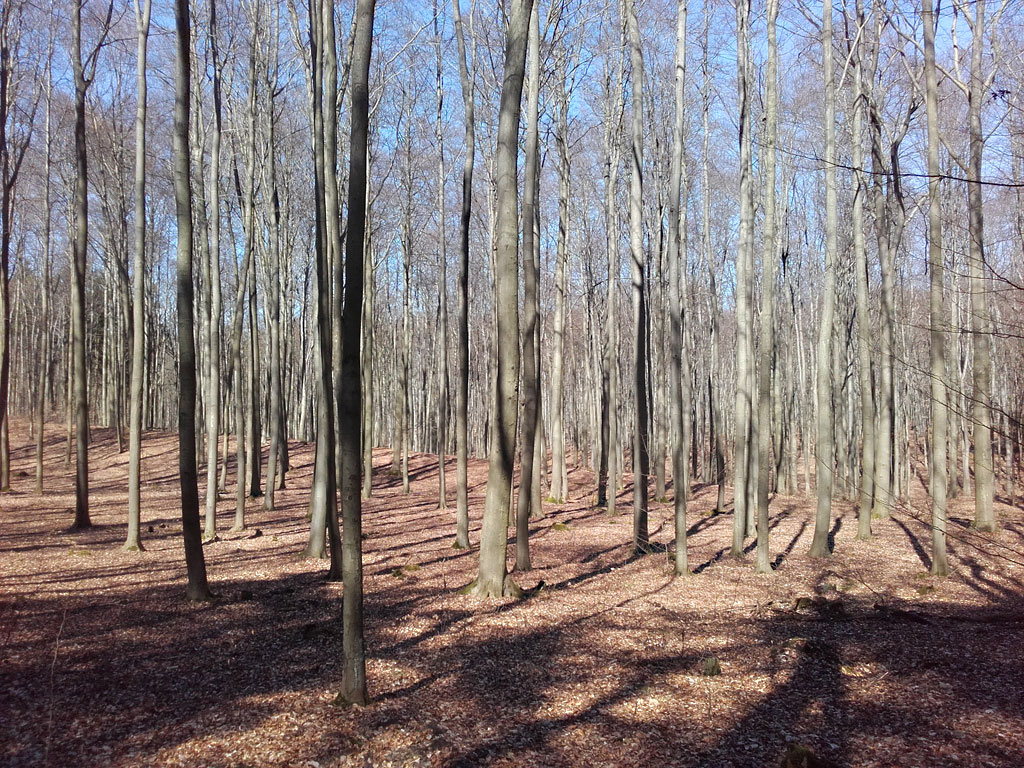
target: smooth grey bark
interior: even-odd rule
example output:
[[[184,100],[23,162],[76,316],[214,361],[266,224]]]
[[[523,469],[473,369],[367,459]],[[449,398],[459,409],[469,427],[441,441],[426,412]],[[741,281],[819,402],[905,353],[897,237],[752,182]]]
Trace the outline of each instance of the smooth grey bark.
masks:
[[[81,15],[83,0],[74,0],[72,7],[72,64],[75,88],[75,124],[74,240],[72,246],[72,263],[73,269],[71,310],[72,362],[76,465],[74,530],[91,527],[89,508],[88,452],[89,424],[85,326],[85,285],[87,266],[88,228],[88,152],[86,136],[86,94],[95,72],[96,59],[101,41],[85,61],[82,57],[82,30]],[[0,390],[6,397],[8,368],[6,353],[3,368],[0,372]],[[6,294],[4,298],[4,312],[5,338],[8,324]],[[110,13],[104,28],[109,28]],[[2,290],[6,293],[6,278]]]
[[[467,63],[467,54],[460,9],[460,0],[452,0],[453,18],[458,51],[459,71],[465,111],[465,153],[462,183],[457,321],[457,356],[458,374],[456,386],[455,429],[457,462],[457,500],[455,549],[469,549],[468,488],[468,411],[469,389],[469,326],[468,322],[469,300],[468,290],[472,187],[475,153],[474,90],[471,75],[475,68],[472,62]]]
[[[40,301],[42,336],[42,350],[36,407],[36,494],[43,494],[43,463],[44,431],[47,393],[50,385],[52,339],[49,328],[50,320],[50,299],[52,246],[51,239],[51,190],[52,136],[51,125],[53,34],[51,30],[48,43],[46,64],[44,138],[44,211],[42,225],[43,257],[41,274],[43,294]]]
[[[646,552],[649,548],[648,515],[648,477],[650,469],[650,441],[648,417],[648,391],[646,375],[648,346],[647,325],[646,282],[643,243],[642,198],[643,166],[643,83],[644,71],[636,4],[636,0],[628,0],[626,10],[631,66],[632,109],[631,122],[631,150],[629,197],[629,222],[634,331],[634,373],[633,498],[633,547],[635,552]]]
[[[825,103],[824,107],[825,131],[826,250],[825,255],[823,301],[817,341],[816,380],[817,415],[815,453],[817,503],[814,534],[809,554],[814,558],[830,555],[829,535],[834,477],[834,456],[832,392],[832,341],[835,310],[835,277],[837,257],[837,211],[835,121],[835,90],[832,31],[832,0],[824,0],[822,12],[822,39],[824,70]]]
[[[969,163],[967,169],[971,314],[971,324],[973,351],[973,381],[972,404],[974,452],[975,529],[994,532],[998,527],[993,508],[994,480],[991,416],[991,352],[990,321],[987,297],[988,287],[984,237],[983,197],[981,184],[984,141],[981,112],[989,88],[982,70],[985,35],[985,0],[975,0],[968,100]]]
[[[616,197],[620,156],[620,144],[618,137],[625,109],[620,86],[624,68],[624,55],[620,52],[614,70],[609,67],[605,74],[605,87],[607,98],[604,114],[603,146],[604,150],[604,211],[608,273],[606,305],[606,345],[602,374],[607,394],[605,412],[607,423],[606,451],[607,455],[607,481],[606,501],[608,514],[615,514],[617,496],[621,483],[621,465],[619,459],[619,415],[618,411],[619,361],[618,313],[617,308],[620,272],[618,207]],[[624,22],[620,26],[619,50],[624,49]]]
[[[529,547],[529,521],[533,499],[534,461],[540,458],[536,454],[540,381],[537,348],[537,300],[539,275],[533,256],[536,245],[534,226],[539,182],[538,173],[539,159],[538,132],[540,72],[540,39],[538,7],[535,3],[531,15],[528,48],[528,84],[522,217],[523,223],[522,243],[523,247],[524,306],[525,312],[522,330],[523,364],[522,371],[523,401],[520,476],[516,514],[516,571],[526,571],[532,568]]]
[[[280,249],[281,225],[281,206],[277,179],[275,139],[276,113],[274,107],[274,94],[275,84],[271,83],[268,92],[269,107],[268,126],[270,213],[274,226],[270,234],[270,265],[268,285],[269,289],[268,301],[270,340],[269,348],[270,364],[269,416],[270,424],[270,442],[268,454],[266,491],[264,497],[264,508],[272,511],[275,507],[275,490],[284,485],[283,456],[283,399],[281,329],[281,288],[279,278],[282,269]],[[280,473],[281,479],[280,485],[277,479]],[[274,68],[276,80],[276,61]]]
[[[928,215],[928,236],[930,287],[929,299],[930,319],[930,361],[931,417],[932,427],[929,462],[929,488],[932,510],[932,574],[944,577],[948,572],[946,549],[947,499],[947,429],[948,415],[946,381],[946,314],[944,306],[944,259],[942,237],[937,80],[935,56],[935,24],[931,0],[922,0],[922,22],[924,29],[924,71],[928,145],[927,154],[929,208]]]
[[[133,284],[133,313],[129,429],[128,520],[127,538],[122,548],[132,551],[143,550],[139,535],[141,514],[141,450],[145,344],[145,307],[146,187],[147,51],[151,12],[151,0],[144,0],[140,8],[139,0],[135,0],[137,43],[137,92],[134,196],[135,212],[135,244]],[[48,212],[49,176],[47,171],[47,208]]]
[[[684,399],[683,365],[690,366],[683,356],[684,306],[681,286],[686,260],[685,225],[681,225],[681,220],[685,215],[685,208],[680,199],[685,172],[684,155],[687,0],[680,0],[677,9],[676,49],[675,60],[675,109],[672,136],[668,208],[668,246],[670,305],[669,337],[670,431],[672,438],[672,474],[674,490],[674,521],[675,543],[674,574],[679,575],[688,574],[686,508],[689,486],[687,453],[689,442],[687,413],[690,407],[688,393]]]
[[[735,267],[736,279],[735,313],[736,321],[736,368],[734,442],[734,514],[731,556],[741,557],[743,553],[743,544],[753,501],[751,492],[752,420],[752,399],[751,384],[753,341],[752,285],[753,281],[753,208],[751,170],[751,142],[749,48],[749,28],[750,0],[739,0],[736,4],[738,85],[740,164],[739,193],[739,232]]]
[[[206,416],[207,479],[204,541],[216,540],[216,522],[218,453],[221,389],[221,330],[223,319],[220,270],[220,174],[222,119],[220,60],[217,41],[216,0],[209,0],[210,18],[209,38],[211,47],[213,77],[214,123],[211,144],[210,179],[210,209],[209,293],[210,297],[207,357],[207,390],[205,394]]]
[[[495,597],[517,591],[506,571],[507,525],[514,461],[519,379],[519,322],[518,297],[519,225],[517,171],[518,157],[518,135],[527,45],[533,0],[512,0],[509,10],[505,41],[503,85],[501,89],[496,154],[496,189],[494,273],[497,355],[487,487],[480,546],[479,572],[471,591],[480,596]]]
[[[173,130],[173,177],[177,230],[177,315],[179,362],[179,401],[178,412],[179,474],[181,490],[181,514],[188,580],[186,594],[191,601],[206,601],[212,598],[208,585],[200,527],[196,441],[196,362],[193,283],[193,235],[189,138],[190,63],[189,0],[175,0],[175,92]]]
[[[438,370],[438,399],[437,408],[438,430],[438,509],[447,509],[447,483],[445,461],[448,448],[449,425],[448,414],[450,409],[449,386],[448,303],[447,259],[446,242],[446,178],[444,154],[443,112],[444,98],[442,68],[442,41],[439,26],[438,0],[434,0],[434,29],[436,48],[436,98],[437,108],[435,130],[435,139],[438,145],[438,251],[439,273],[438,338],[439,353]]]
[[[773,358],[775,352],[774,317],[777,248],[776,235],[777,73],[778,55],[776,25],[779,7],[779,0],[767,0],[766,14],[767,18],[768,56],[766,80],[765,127],[762,150],[765,189],[763,239],[759,364],[757,373],[758,383],[758,443],[757,512],[756,517],[757,539],[756,572],[771,573],[769,545],[769,496],[772,465],[772,431],[771,427]]]
[[[363,628],[362,530],[360,487],[360,449],[361,397],[359,345],[361,329],[365,232],[366,223],[367,149],[369,126],[369,76],[375,5],[374,0],[357,0],[351,78],[352,95],[348,200],[348,229],[346,235],[344,326],[341,367],[342,381],[339,428],[342,454],[341,511],[344,523],[342,544],[344,582],[342,615],[343,627],[343,663],[342,686],[337,702],[362,705],[368,703]]]
[[[325,148],[324,89],[324,66],[325,22],[333,25],[333,5],[318,0],[310,3],[309,11],[312,100],[315,215],[315,248],[317,283],[317,320],[319,363],[318,440],[322,440],[320,456],[322,470],[314,479],[313,497],[320,503],[314,510],[311,536],[319,515],[325,519],[331,546],[331,566],[327,576],[331,582],[344,578],[344,555],[342,551],[338,519],[338,482],[336,461],[335,418],[333,376],[333,342],[331,330],[331,275],[329,256],[331,231],[328,222],[329,189],[326,175],[331,173]]]
[[[873,329],[869,315],[867,252],[865,246],[863,209],[867,186],[865,174],[862,129],[865,97],[862,68],[862,42],[858,41],[853,52],[854,96],[851,144],[852,161],[855,175],[855,186],[852,210],[853,246],[855,265],[856,303],[858,342],[858,369],[861,403],[861,478],[859,494],[857,539],[867,540],[871,535],[871,515],[874,498],[876,430],[871,355]],[[864,13],[861,0],[856,1],[856,14],[858,29],[864,29]]]

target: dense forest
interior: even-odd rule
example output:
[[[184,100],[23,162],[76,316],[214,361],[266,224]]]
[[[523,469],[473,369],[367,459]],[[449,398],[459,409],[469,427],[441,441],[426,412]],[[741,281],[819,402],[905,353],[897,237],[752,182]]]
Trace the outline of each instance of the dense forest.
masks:
[[[934,627],[981,594],[1011,634],[1021,621],[1024,514],[1024,8],[1018,0],[820,0],[285,0],[71,0],[63,5],[7,0],[0,11],[0,308],[0,510],[0,546],[13,558],[1,613],[10,658],[30,625],[53,657],[44,763],[72,764],[51,751],[54,681],[68,607],[17,608],[39,578],[62,579],[35,551],[103,551],[81,579],[163,574],[201,610],[255,594],[235,582],[235,544],[278,572],[337,581],[328,648],[340,665],[325,678],[336,703],[378,706],[372,666],[398,660],[381,650],[379,622],[402,623],[400,604],[375,592],[374,580],[410,581],[428,556],[387,520],[427,526],[444,572],[428,576],[446,610],[470,612],[557,598],[569,615],[595,596],[567,596],[581,581],[656,560],[677,595],[764,596],[756,609],[852,621],[854,597],[836,607],[834,583],[863,591],[873,616]],[[803,765],[831,764],[802,743],[768,734],[773,750],[752,758],[735,739],[667,764],[768,764]],[[482,765],[499,753],[517,765],[512,743],[460,751],[443,738],[438,764]],[[801,739],[839,765],[888,764],[826,738]],[[892,585],[910,577],[921,600],[947,591],[933,616],[895,599]],[[591,747],[538,753],[537,764],[602,764]],[[557,568],[585,568],[619,547],[620,559],[591,575]],[[1009,744],[970,764],[1014,765]],[[406,559],[376,571],[392,537]],[[5,729],[10,764],[33,762]],[[543,537],[569,531],[590,543],[560,547]],[[700,653],[701,677],[717,676],[718,656]],[[800,637],[819,666],[826,641]],[[525,673],[494,684],[507,691],[530,685]],[[291,765],[309,751],[252,762]],[[214,748],[199,762],[236,765]],[[1002,730],[1021,732],[1019,704]],[[519,737],[539,750],[534,724]],[[679,632],[693,630],[677,605]]]

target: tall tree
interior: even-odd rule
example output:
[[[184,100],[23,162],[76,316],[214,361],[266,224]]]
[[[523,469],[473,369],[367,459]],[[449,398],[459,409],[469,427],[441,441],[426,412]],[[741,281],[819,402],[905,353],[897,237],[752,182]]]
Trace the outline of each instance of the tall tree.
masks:
[[[810,551],[812,558],[830,555],[829,535],[834,477],[834,458],[832,388],[832,341],[835,310],[835,277],[837,254],[837,199],[836,184],[835,91],[831,0],[824,0],[822,12],[822,37],[825,96],[824,114],[825,120],[825,188],[826,240],[822,312],[818,332],[816,368],[817,427],[815,444],[817,505],[814,534]]]
[[[948,571],[946,551],[947,455],[947,426],[948,416],[946,382],[945,336],[946,314],[944,306],[944,256],[942,244],[942,224],[939,153],[937,78],[935,56],[935,23],[931,0],[922,0],[922,20],[924,28],[924,71],[928,146],[927,155],[929,207],[928,216],[928,236],[930,283],[930,375],[932,432],[930,441],[929,474],[929,490],[931,495],[933,552],[931,572],[944,577]]]
[[[496,195],[494,292],[496,308],[497,372],[495,383],[486,496],[480,547],[479,572],[471,591],[480,596],[496,597],[516,590],[506,571],[507,523],[514,461],[519,379],[519,314],[518,310],[519,224],[517,170],[518,160],[518,133],[530,21],[534,0],[511,0],[505,34],[504,69],[499,110],[496,156]]]
[[[207,368],[208,390],[205,394],[207,447],[207,478],[204,540],[211,541],[216,538],[216,508],[218,497],[217,479],[219,422],[220,418],[221,360],[220,340],[222,321],[222,310],[220,264],[220,171],[222,124],[221,65],[218,49],[216,0],[209,0],[209,34],[211,50],[213,79],[214,120],[211,150],[209,193],[210,213],[209,326],[207,338]]]
[[[753,312],[752,307],[753,259],[753,216],[751,119],[749,22],[750,0],[737,0],[736,9],[740,163],[739,202],[739,230],[736,258],[736,288],[735,305],[736,327],[735,347],[736,365],[734,455],[734,520],[731,555],[741,556],[753,500],[751,471],[753,450],[752,399]]]
[[[540,70],[540,53],[539,10],[535,3],[531,14],[528,49],[528,84],[522,217],[523,225],[524,324],[522,330],[523,364],[523,421],[522,425],[520,479],[516,518],[516,570],[525,571],[531,568],[529,545],[529,520],[533,498],[534,462],[541,457],[536,456],[540,385],[536,344],[538,319],[536,309],[539,276],[533,258],[535,243],[534,223],[537,203],[539,152],[538,133]],[[555,418],[560,419],[560,408],[552,396]],[[559,478],[556,460],[553,472]]]
[[[856,0],[856,14],[857,32],[852,50],[854,81],[854,99],[851,132],[851,151],[855,182],[851,221],[855,267],[856,309],[858,332],[858,370],[861,404],[861,477],[858,516],[858,539],[869,539],[871,534],[871,516],[874,499],[876,429],[871,359],[872,328],[868,306],[868,273],[864,231],[864,201],[867,191],[864,157],[862,129],[865,100],[863,77],[863,43],[861,39],[865,26],[864,12],[862,0]]]
[[[682,239],[685,228],[680,221],[685,215],[685,207],[680,201],[684,172],[684,151],[686,60],[686,29],[688,0],[679,0],[677,7],[677,20],[675,66],[675,112],[672,133],[672,152],[670,168],[668,215],[670,301],[669,372],[671,392],[672,474],[674,489],[674,525],[676,544],[674,571],[676,575],[687,574],[687,545],[686,508],[688,493],[688,465],[686,453],[689,448],[688,426],[686,413],[689,409],[689,396],[684,398],[683,366],[689,367],[689,361],[683,358],[684,305],[680,282],[686,267],[686,247]]]
[[[457,499],[455,548],[469,549],[468,488],[468,411],[469,389],[469,263],[473,176],[475,155],[474,86],[471,73],[475,71],[474,61],[468,61],[459,0],[452,0],[453,20],[458,51],[460,80],[464,103],[465,119],[465,153],[463,173],[460,224],[460,244],[458,281],[457,356],[458,374],[456,391],[455,427],[457,463]]]
[[[133,284],[132,367],[130,387],[128,507],[128,532],[124,548],[130,550],[142,550],[139,534],[141,511],[141,446],[145,367],[145,304],[146,190],[147,53],[151,11],[151,0],[143,0],[142,5],[136,0],[135,6],[137,41],[137,87],[135,169],[135,244]]]
[[[200,526],[196,442],[196,362],[192,257],[193,243],[192,200],[189,137],[190,93],[191,85],[189,0],[175,0],[175,94],[173,118],[173,180],[177,227],[177,317],[179,364],[179,402],[178,411],[179,475],[181,491],[181,516],[188,580],[186,594],[191,601],[203,601],[211,599],[207,578]]]
[[[994,482],[991,417],[991,346],[987,270],[984,239],[983,197],[981,184],[984,141],[982,129],[982,108],[991,80],[982,71],[985,40],[985,0],[975,0],[973,20],[966,12],[966,4],[961,0],[956,4],[970,23],[972,34],[968,104],[969,159],[967,168],[971,318],[973,353],[973,419],[975,494],[975,528],[985,531],[994,531],[997,527],[993,506]]]
[[[772,464],[772,431],[771,427],[773,358],[775,353],[774,330],[774,314],[777,248],[776,237],[776,202],[777,82],[777,63],[778,55],[776,25],[779,7],[778,0],[767,0],[767,13],[768,59],[766,78],[765,127],[763,143],[765,197],[764,205],[763,266],[761,298],[760,341],[758,374],[758,455],[759,467],[757,487],[757,573],[771,572],[769,557],[769,495]]]
[[[446,238],[446,176],[444,154],[444,134],[443,115],[444,97],[442,71],[443,60],[442,51],[442,39],[439,20],[438,0],[434,0],[434,27],[436,62],[436,109],[435,137],[438,147],[438,253],[439,275],[438,334],[439,359],[438,364],[439,387],[437,413],[438,425],[438,505],[440,509],[447,509],[447,490],[445,460],[448,447],[449,382],[448,309],[447,296],[448,292]]]
[[[369,71],[372,48],[375,0],[357,0],[351,76],[352,95],[348,200],[349,224],[346,236],[344,327],[341,367],[343,385],[339,410],[342,458],[342,473],[340,485],[343,523],[343,667],[342,688],[337,700],[351,704],[366,704],[367,700],[363,627],[362,532],[360,486],[360,449],[361,399],[359,346],[362,304],[366,208],[367,141],[369,128]]]
[[[638,553],[649,549],[648,517],[648,478],[650,469],[648,395],[646,376],[648,343],[647,325],[646,273],[644,264],[642,195],[643,173],[643,86],[644,70],[636,0],[627,0],[627,26],[630,50],[632,95],[630,184],[629,189],[629,222],[634,331],[634,410],[633,464],[634,476],[633,503],[633,547]]]

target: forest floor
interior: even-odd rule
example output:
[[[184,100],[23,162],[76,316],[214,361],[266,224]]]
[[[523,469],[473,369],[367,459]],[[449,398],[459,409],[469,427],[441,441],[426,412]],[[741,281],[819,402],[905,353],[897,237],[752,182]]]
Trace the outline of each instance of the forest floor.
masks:
[[[297,558],[306,541],[312,446],[292,444],[292,471],[274,513],[249,500],[247,532],[232,534],[234,468],[219,508],[220,540],[205,546],[210,581],[219,598],[209,605],[185,602],[175,434],[149,433],[145,437],[143,554],[119,550],[125,535],[127,454],[118,454],[112,431],[96,429],[90,456],[92,529],[68,533],[74,506],[72,469],[64,463],[63,429],[47,427],[45,495],[34,494],[34,459],[26,423],[13,423],[13,489],[0,497],[0,764],[7,766],[563,766],[777,766],[790,743],[804,744],[835,766],[1024,766],[1024,511],[999,502],[1000,532],[983,535],[970,528],[971,498],[952,502],[949,549],[952,574],[941,580],[928,575],[930,544],[926,499],[918,477],[911,500],[888,521],[875,520],[872,541],[857,541],[854,505],[835,503],[832,558],[810,560],[813,502],[805,497],[776,497],[771,505],[773,575],[754,574],[752,542],[744,559],[729,558],[732,514],[713,514],[715,487],[696,487],[689,508],[689,578],[675,580],[664,549],[673,539],[670,503],[653,504],[650,529],[662,552],[633,557],[629,488],[620,495],[618,516],[592,507],[592,477],[582,469],[570,472],[570,501],[549,505],[532,524],[533,571],[514,575],[521,587],[547,586],[527,600],[484,601],[457,593],[475,576],[476,554],[454,550],[454,460],[449,462],[449,510],[437,510],[437,461],[428,455],[411,457],[411,495],[389,474],[390,451],[374,451],[374,497],[364,504],[367,671],[372,705],[345,709],[332,704],[341,679],[340,585],[325,582],[326,563]],[[487,467],[477,460],[470,465],[472,540],[477,541]],[[721,675],[701,674],[709,656],[718,657]]]

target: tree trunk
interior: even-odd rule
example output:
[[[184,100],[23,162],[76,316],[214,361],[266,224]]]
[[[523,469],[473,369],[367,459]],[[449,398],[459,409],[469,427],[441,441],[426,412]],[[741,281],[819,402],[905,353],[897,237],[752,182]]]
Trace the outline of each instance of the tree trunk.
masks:
[[[737,53],[740,145],[739,228],[736,261],[736,367],[734,457],[734,517],[731,556],[742,556],[748,517],[752,503],[751,484],[752,428],[752,394],[750,390],[753,341],[752,285],[753,281],[753,204],[751,183],[751,164],[749,50],[749,26],[750,0],[738,0],[736,5],[737,21]]]
[[[212,57],[214,109],[214,127],[211,146],[210,195],[211,222],[210,229],[210,317],[208,333],[208,390],[206,394],[207,472],[205,541],[216,540],[216,525],[218,445],[220,410],[221,368],[220,363],[221,355],[220,334],[223,320],[220,271],[220,149],[222,129],[220,67],[217,43],[216,0],[210,0],[210,36]]]
[[[689,487],[687,457],[689,438],[685,412],[689,411],[689,398],[684,399],[683,366],[689,367],[689,360],[683,360],[684,306],[680,282],[686,269],[685,226],[681,226],[681,220],[685,215],[685,208],[680,199],[685,172],[684,159],[687,0],[679,0],[677,11],[675,74],[675,113],[673,126],[668,208],[668,245],[670,305],[669,339],[669,376],[671,391],[671,398],[672,476],[674,489],[675,575],[688,574],[686,508]]]
[[[151,11],[151,0],[143,0],[141,11],[136,0],[137,58],[137,97],[135,175],[135,243],[133,288],[132,367],[130,387],[128,509],[128,533],[123,549],[135,551],[143,549],[139,536],[141,512],[141,449],[145,343],[144,287],[145,283],[146,183],[147,63],[147,50]]]
[[[854,98],[851,145],[856,186],[854,192],[852,218],[856,290],[856,309],[858,328],[858,368],[861,402],[861,477],[858,514],[858,538],[864,540],[871,537],[871,513],[874,500],[875,456],[875,421],[871,358],[872,329],[868,309],[868,278],[867,259],[864,236],[863,203],[867,188],[863,167],[862,120],[865,95],[863,91],[862,56],[859,45],[853,56],[854,72]],[[858,26],[863,27],[865,22],[861,1],[857,1],[856,15]]]
[[[187,597],[194,601],[205,601],[212,598],[208,585],[200,526],[195,430],[196,412],[196,359],[194,325],[192,242],[193,234],[189,142],[190,55],[189,14],[188,0],[175,0],[176,41],[174,118],[173,126],[174,174],[173,178],[177,225],[177,313],[179,364],[179,400],[178,419],[179,441],[179,473],[181,489],[182,525],[188,578]]]
[[[75,222],[75,235],[72,247],[73,270],[71,311],[72,321],[72,351],[76,468],[74,530],[91,527],[89,511],[88,449],[89,432],[88,415],[88,395],[85,328],[85,284],[87,264],[88,230],[88,181],[86,129],[85,119],[87,82],[82,58],[81,41],[81,13],[83,0],[74,0],[72,19],[72,61],[75,85],[75,163],[76,171],[74,192]],[[6,401],[9,370],[8,352],[5,348],[0,376],[0,396]],[[3,291],[5,338],[9,324],[6,292],[7,288],[6,267],[4,263]]]
[[[922,22],[924,29],[925,99],[926,103],[928,149],[927,153],[929,206],[928,219],[928,235],[930,282],[930,356],[931,414],[932,428],[929,463],[929,489],[932,499],[932,573],[940,577],[948,574],[948,566],[946,553],[947,451],[947,425],[948,417],[946,384],[944,285],[944,257],[942,241],[937,80],[935,57],[935,27],[931,0],[922,0]]]
[[[447,509],[447,490],[445,460],[448,447],[449,379],[447,277],[445,182],[443,115],[444,98],[442,72],[442,41],[438,23],[438,0],[434,0],[434,27],[436,47],[436,92],[437,108],[435,137],[438,144],[438,244],[439,278],[438,334],[439,354],[438,370],[439,388],[437,408],[438,446],[438,509]]]
[[[367,703],[363,625],[362,536],[360,485],[360,445],[361,399],[359,346],[362,305],[366,199],[366,185],[369,91],[368,85],[375,4],[374,0],[357,0],[351,77],[352,105],[351,112],[350,159],[345,276],[344,331],[341,366],[342,382],[339,429],[342,449],[341,508],[344,523],[343,560],[344,583],[343,606],[343,666],[342,689],[338,696],[338,702],[363,705]]]
[[[833,326],[835,309],[835,274],[837,258],[837,209],[835,155],[835,86],[833,69],[832,0],[824,0],[822,14],[823,22],[822,33],[825,91],[825,181],[826,203],[826,243],[823,302],[818,334],[816,367],[817,431],[815,447],[817,506],[814,534],[810,551],[812,557],[829,556],[831,549],[829,538],[834,472],[832,385],[831,367]]]
[[[538,402],[540,395],[540,381],[536,343],[538,316],[536,311],[539,275],[534,262],[535,237],[534,224],[537,202],[539,153],[538,144],[539,91],[540,81],[540,40],[538,8],[535,3],[531,14],[528,49],[529,69],[522,218],[524,297],[525,316],[522,332],[523,360],[523,420],[521,432],[521,449],[520,480],[516,519],[516,571],[526,571],[531,569],[529,546],[529,521],[533,499],[534,468],[538,419]]]
[[[981,184],[984,137],[982,131],[981,112],[987,89],[982,71],[982,58],[985,36],[985,0],[976,0],[970,70],[969,113],[969,150],[968,189],[969,243],[972,342],[973,346],[973,411],[975,518],[974,527],[983,531],[994,531],[998,528],[993,509],[994,479],[990,401],[991,397],[991,352],[990,323],[987,297],[988,291],[984,245],[983,197]]]
[[[494,282],[495,290],[497,358],[487,488],[480,547],[479,571],[473,591],[476,595],[495,597],[514,590],[506,570],[507,524],[514,460],[516,426],[518,406],[519,354],[518,269],[519,222],[517,178],[518,136],[527,44],[533,0],[511,0],[506,32],[503,81],[501,92],[496,154],[496,238]]]
[[[465,154],[463,174],[460,226],[460,256],[458,280],[458,310],[457,354],[458,372],[455,419],[457,466],[457,500],[455,549],[469,549],[468,488],[468,410],[469,388],[469,247],[471,221],[472,185],[475,152],[474,91],[470,73],[475,69],[472,61],[468,63],[459,4],[461,0],[452,0],[453,18],[458,49],[459,69],[465,112]]]
[[[756,572],[771,573],[769,545],[769,495],[772,464],[772,435],[771,424],[773,359],[775,350],[774,321],[777,246],[776,241],[776,204],[777,78],[777,48],[776,23],[779,7],[778,0],[767,0],[768,61],[766,79],[765,130],[763,144],[765,198],[763,234],[764,243],[762,259],[763,267],[761,296],[760,341],[758,374],[758,461],[759,469],[757,481],[757,553]]]
[[[648,343],[647,333],[646,282],[643,245],[642,199],[643,147],[643,82],[644,72],[636,5],[636,0],[627,0],[627,26],[631,63],[632,108],[631,131],[632,146],[629,197],[629,221],[634,330],[635,334],[634,359],[634,404],[633,467],[634,471],[633,506],[633,547],[636,552],[646,552],[649,548],[648,519],[648,477],[650,469],[648,407],[646,376]]]

